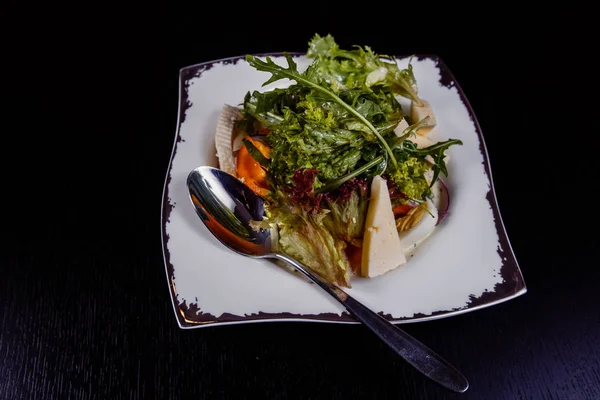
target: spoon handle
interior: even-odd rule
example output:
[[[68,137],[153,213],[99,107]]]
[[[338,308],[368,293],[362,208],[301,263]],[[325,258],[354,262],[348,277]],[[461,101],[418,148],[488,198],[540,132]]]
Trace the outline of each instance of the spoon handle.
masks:
[[[313,273],[300,262],[284,254],[274,254],[273,256],[291,265],[326,291],[344,305],[349,312],[370,329],[384,342],[411,365],[426,376],[449,390],[461,393],[468,389],[469,384],[465,377],[456,369],[432,350],[393,324],[371,310],[339,288]]]

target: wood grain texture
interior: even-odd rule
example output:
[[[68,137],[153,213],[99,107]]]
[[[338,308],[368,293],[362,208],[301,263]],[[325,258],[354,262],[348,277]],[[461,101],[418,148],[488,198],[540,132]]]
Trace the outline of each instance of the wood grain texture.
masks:
[[[458,13],[412,41],[397,41],[397,27],[383,25],[378,31],[358,30],[341,22],[352,14],[325,4],[317,16],[301,9],[291,21],[270,27],[281,34],[247,28],[250,11],[234,15],[224,24],[209,13],[191,13],[163,25],[150,18],[115,16],[107,33],[105,21],[78,20],[73,27],[52,25],[64,48],[50,46],[57,41],[41,34],[36,56],[63,61],[48,64],[48,87],[40,91],[44,105],[56,105],[57,111],[36,136],[16,136],[19,146],[3,146],[4,153],[25,150],[8,171],[6,216],[0,228],[4,236],[0,261],[0,399],[249,399],[438,399],[595,400],[600,398],[600,314],[597,290],[600,278],[596,207],[578,198],[596,178],[585,157],[569,156],[569,168],[555,161],[557,151],[569,145],[569,141],[547,140],[556,131],[555,120],[530,118],[553,111],[554,99],[545,91],[555,72],[548,49],[563,42],[551,31],[552,45],[530,32],[524,15],[511,20],[512,30],[500,40],[487,36],[485,48],[474,43],[473,32],[497,32],[487,21],[474,22]],[[500,210],[528,287],[528,294],[506,303],[454,318],[402,326],[458,367],[468,378],[472,387],[463,395],[450,394],[416,373],[362,327],[304,323],[271,323],[218,327],[189,331],[177,328],[170,301],[160,246],[160,200],[176,122],[178,69],[188,64],[249,52],[290,50],[301,51],[314,32],[331,32],[346,46],[357,43],[370,44],[382,53],[429,52],[440,54],[455,74],[478,115],[488,147]],[[507,118],[506,105],[515,102],[515,87],[522,99],[536,99]],[[508,75],[497,55],[511,53],[518,66]],[[275,11],[255,10],[257,16],[274,21]],[[32,77],[40,73],[32,62],[27,71]],[[572,210],[564,202],[588,205]],[[564,218],[567,209],[583,217]],[[524,166],[533,166],[535,173],[522,174]],[[71,33],[86,28],[84,39]],[[232,40],[214,40],[233,33]],[[26,128],[34,119],[25,117]]]

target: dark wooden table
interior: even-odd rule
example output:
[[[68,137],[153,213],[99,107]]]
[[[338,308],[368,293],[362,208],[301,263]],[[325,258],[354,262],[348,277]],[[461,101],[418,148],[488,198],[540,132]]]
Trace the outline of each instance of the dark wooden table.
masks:
[[[600,261],[597,198],[589,192],[598,181],[593,138],[598,129],[592,117],[580,128],[579,104],[572,95],[583,70],[564,71],[572,61],[556,48],[572,50],[576,43],[565,37],[565,19],[494,10],[470,16],[455,9],[429,15],[426,5],[406,16],[407,6],[365,5],[361,8],[301,3],[285,12],[276,5],[246,5],[244,11],[225,3],[218,11],[181,9],[173,19],[148,10],[91,12],[72,17],[59,9],[51,19],[43,12],[27,16],[32,30],[13,31],[8,48],[15,51],[6,85],[15,92],[12,102],[17,129],[3,131],[4,174],[0,298],[0,399],[230,399],[245,398],[278,399],[600,399]],[[160,243],[160,208],[163,183],[175,130],[178,69],[187,65],[222,57],[265,51],[303,51],[313,33],[332,33],[341,45],[365,44],[384,54],[436,53],[446,61],[465,91],[481,123],[490,156],[499,206],[529,291],[515,300],[465,315],[402,327],[456,365],[468,378],[472,387],[463,395],[448,393],[417,373],[360,326],[296,323],[251,324],[184,331],[177,327],[166,282]]]

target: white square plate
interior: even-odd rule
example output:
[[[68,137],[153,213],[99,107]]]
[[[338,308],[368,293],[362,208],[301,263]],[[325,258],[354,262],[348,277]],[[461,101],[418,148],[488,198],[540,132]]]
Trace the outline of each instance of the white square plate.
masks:
[[[316,286],[266,260],[253,260],[233,253],[213,237],[196,215],[188,196],[186,177],[191,170],[202,165],[218,166],[215,154],[214,135],[219,114],[224,104],[239,105],[248,91],[265,90],[290,84],[284,81],[265,87],[260,87],[271,75],[252,69],[241,56],[185,67],[180,72],[179,112],[176,136],[164,188],[161,219],[163,251],[168,284],[178,324],[181,328],[263,321],[307,321],[341,323],[357,323],[340,304]],[[439,125],[430,134],[435,140],[460,139],[464,143],[449,150],[449,177],[445,179],[450,195],[450,213],[404,266],[375,279],[354,278],[349,294],[394,323],[415,322],[452,316],[500,303],[525,293],[526,287],[503,225],[494,192],[487,152],[478,122],[464,94],[446,65],[437,56],[417,56],[412,61],[420,96],[430,102]],[[303,54],[294,54],[300,72],[310,63]],[[286,65],[282,54],[269,54],[278,65]],[[397,58],[400,68],[407,67],[409,58]]]

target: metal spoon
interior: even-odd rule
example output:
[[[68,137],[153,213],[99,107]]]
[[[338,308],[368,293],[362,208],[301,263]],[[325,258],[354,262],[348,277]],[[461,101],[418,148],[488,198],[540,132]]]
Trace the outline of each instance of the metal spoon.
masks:
[[[314,273],[298,261],[280,252],[271,252],[270,232],[265,230],[257,232],[248,225],[249,220],[262,220],[264,213],[264,201],[238,179],[218,169],[206,166],[195,168],[188,176],[187,183],[191,200],[199,217],[218,240],[231,250],[242,255],[255,258],[269,258],[281,260],[289,264],[310,279],[345,306],[352,315],[370,329],[393,350],[424,375],[446,388],[459,393],[465,392],[470,384],[461,373],[426,346],[402,330],[354,299],[342,290]]]

